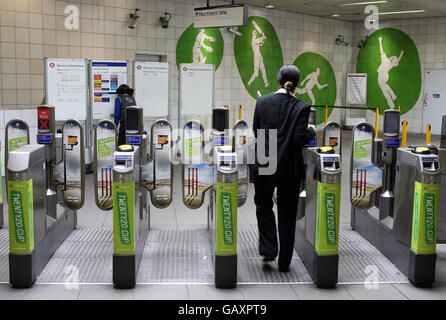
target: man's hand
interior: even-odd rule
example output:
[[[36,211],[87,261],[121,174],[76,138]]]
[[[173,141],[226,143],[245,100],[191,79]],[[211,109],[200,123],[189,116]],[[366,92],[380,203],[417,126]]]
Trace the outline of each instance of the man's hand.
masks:
[[[316,131],[314,126],[313,125],[309,125],[307,129],[313,137],[316,135]]]

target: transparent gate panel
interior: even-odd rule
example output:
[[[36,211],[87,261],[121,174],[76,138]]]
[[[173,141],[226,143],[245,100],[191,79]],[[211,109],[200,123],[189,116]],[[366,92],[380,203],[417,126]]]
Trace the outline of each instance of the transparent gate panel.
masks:
[[[173,172],[171,160],[172,140],[172,128],[169,122],[165,120],[158,120],[151,126],[151,147],[150,152],[151,158],[149,164],[143,167],[142,182],[146,189],[150,191],[152,204],[156,207],[161,209],[169,206],[172,201],[172,176]]]
[[[29,128],[27,123],[19,119],[15,119],[8,122],[6,126],[5,139],[6,143],[5,144],[5,167],[7,167],[8,156],[9,152],[13,151],[27,144],[30,142],[29,137]]]
[[[339,124],[335,122],[330,122],[325,125],[323,133],[323,146],[329,146],[333,148],[337,154],[341,155],[341,142],[342,138],[341,135],[342,133],[341,128]]]
[[[65,183],[64,192],[64,202],[67,207],[73,210],[77,210],[83,207],[85,191],[85,156],[83,128],[79,122],[75,120],[67,120],[62,127],[63,132],[64,168]]]
[[[237,199],[238,207],[242,206],[246,202],[248,190],[248,166],[247,161],[248,157],[247,153],[249,130],[247,123],[243,120],[238,120],[234,126],[234,148],[237,155],[238,162],[237,166],[238,178],[238,194]]]
[[[382,170],[374,165],[372,162],[372,157],[374,133],[373,127],[367,123],[360,123],[354,127],[353,132],[352,147],[351,170],[351,202],[354,207],[361,209],[371,208],[374,192],[382,187]]]
[[[96,125],[95,130],[94,161],[94,170],[95,200],[98,207],[103,210],[111,210],[113,206],[112,188],[113,182],[113,154],[116,148],[116,126],[111,120],[102,120]]]
[[[184,127],[183,140],[183,202],[188,208],[195,209],[199,208],[203,204],[205,191],[212,187],[214,180],[214,169],[206,164],[203,160],[204,129],[200,122],[195,120],[191,120],[186,123]]]

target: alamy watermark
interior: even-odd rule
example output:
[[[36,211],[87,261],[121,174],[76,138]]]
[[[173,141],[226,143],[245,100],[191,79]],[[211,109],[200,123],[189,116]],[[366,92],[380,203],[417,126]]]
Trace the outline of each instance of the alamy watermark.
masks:
[[[79,30],[79,10],[77,6],[73,5],[69,5],[67,6],[66,6],[64,11],[67,15],[65,19],[64,25],[67,30]]]
[[[79,289],[79,270],[77,266],[75,265],[67,265],[69,266],[65,266],[65,274],[66,276],[64,284],[66,289],[69,290],[75,290]]]
[[[369,265],[363,270],[366,275],[364,284],[366,289],[369,290],[378,290],[379,288],[379,270],[377,266],[375,265]]]
[[[379,29],[379,10],[377,6],[371,5],[366,6],[364,13],[369,14],[366,18],[364,22],[364,25],[367,30],[375,30]]]

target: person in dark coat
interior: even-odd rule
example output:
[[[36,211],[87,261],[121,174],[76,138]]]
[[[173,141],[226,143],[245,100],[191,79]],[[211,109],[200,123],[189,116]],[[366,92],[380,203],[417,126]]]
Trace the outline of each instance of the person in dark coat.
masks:
[[[119,123],[118,143],[118,147],[120,145],[126,144],[126,118],[125,120],[126,112],[126,108],[129,106],[136,106],[136,102],[133,96],[134,90],[127,85],[122,83],[116,91],[118,96],[115,100],[115,108],[114,121],[117,127]]]
[[[276,159],[277,166],[275,172],[266,174],[261,170],[269,164],[259,164],[258,159],[251,169],[254,176],[256,213],[259,232],[259,252],[265,262],[274,261],[279,252],[278,265],[280,271],[285,272],[289,270],[294,247],[297,210],[298,204],[300,180],[305,178],[305,171],[302,148],[315,137],[315,130],[308,126],[311,106],[293,95],[300,78],[300,71],[296,66],[282,66],[278,74],[279,90],[273,94],[260,97],[257,101],[254,114],[253,129],[257,146],[261,143],[265,144],[264,153],[268,153],[270,142],[271,130],[277,130],[277,150]],[[275,215],[273,209],[273,195],[277,187],[278,228],[280,247],[279,251]],[[265,138],[259,139],[260,129],[266,129]],[[270,157],[275,155],[265,155]]]

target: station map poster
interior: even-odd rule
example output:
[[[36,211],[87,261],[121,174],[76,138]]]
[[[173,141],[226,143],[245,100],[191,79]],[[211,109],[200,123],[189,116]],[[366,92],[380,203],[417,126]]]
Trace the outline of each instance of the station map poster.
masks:
[[[169,63],[151,62],[141,62],[135,61],[133,73],[134,79],[135,98],[137,105],[143,108],[143,113],[144,117],[167,117],[169,112]]]
[[[114,106],[117,88],[122,84],[128,84],[128,80],[127,61],[91,61],[90,77],[91,93],[91,102],[93,117],[95,119],[102,119],[106,118],[109,119],[114,112]]]
[[[214,101],[214,72],[215,66],[212,64],[180,64],[179,75],[180,73],[179,92],[179,98],[181,114],[184,115],[211,115]]]
[[[45,58],[46,103],[55,107],[55,114],[56,120],[76,119],[82,121],[87,119],[88,95],[88,77],[87,60],[83,59],[59,59]]]

